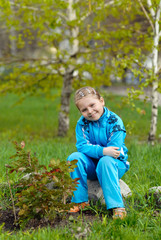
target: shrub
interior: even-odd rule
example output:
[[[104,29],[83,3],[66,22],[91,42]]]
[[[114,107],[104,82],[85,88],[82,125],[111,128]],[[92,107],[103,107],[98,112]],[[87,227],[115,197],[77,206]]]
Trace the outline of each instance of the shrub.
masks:
[[[6,165],[9,174],[16,172],[18,175],[18,183],[14,184],[14,188],[16,188],[16,205],[19,209],[18,211],[19,221],[25,220],[29,220],[33,218],[37,218],[39,219],[44,217],[50,220],[54,219],[57,214],[64,213],[73,205],[72,203],[66,204],[67,197],[72,196],[73,192],[76,188],[78,179],[72,179],[70,176],[70,172],[72,172],[76,166],[77,160],[74,160],[70,162],[57,160],[52,159],[48,167],[39,164],[36,154],[33,154],[29,151],[25,151],[25,144],[23,141],[20,146],[16,141],[14,143],[16,150],[16,154],[10,157],[13,160],[10,165]],[[54,186],[51,188],[48,186],[52,184]]]

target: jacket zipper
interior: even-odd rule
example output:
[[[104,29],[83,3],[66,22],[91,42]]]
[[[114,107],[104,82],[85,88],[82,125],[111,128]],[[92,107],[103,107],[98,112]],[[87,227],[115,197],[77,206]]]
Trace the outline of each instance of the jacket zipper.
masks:
[[[99,136],[100,138],[100,126],[99,122],[97,122],[98,128],[98,137],[99,144],[100,146],[100,141],[99,140],[100,140]]]

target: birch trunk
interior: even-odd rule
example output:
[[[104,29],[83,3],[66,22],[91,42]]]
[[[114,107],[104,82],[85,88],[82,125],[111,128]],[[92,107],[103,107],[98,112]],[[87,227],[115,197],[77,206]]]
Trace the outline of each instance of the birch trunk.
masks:
[[[58,136],[64,136],[66,135],[69,128],[69,112],[70,106],[69,108],[70,102],[70,98],[72,90],[72,82],[73,78],[74,64],[72,67],[70,64],[66,70],[66,72],[64,76],[63,85],[61,96],[61,108],[59,113],[58,126]],[[79,30],[80,29],[76,26],[71,29],[71,38],[74,39],[71,44],[70,47],[68,54],[69,59],[70,59],[78,53],[79,49],[79,42],[77,38],[78,36]],[[68,4],[67,15],[69,21],[76,20],[76,13],[74,8],[73,7],[74,2],[75,4],[75,0],[68,0],[69,6]]]
[[[17,52],[16,36],[16,32],[14,27],[12,26],[10,30],[10,37],[11,35],[12,39],[10,39],[10,50],[11,56],[16,56]],[[14,7],[12,4],[11,7],[13,14],[14,16]],[[14,3],[14,0],[12,0],[12,3]],[[10,1],[11,3],[11,0]]]
[[[59,114],[59,119],[58,132],[58,136],[60,136],[62,137],[66,135],[69,128],[69,115],[70,103],[70,99],[72,88],[73,70],[69,68],[64,77],[62,92],[61,97],[61,108]]]
[[[155,17],[153,13],[153,17],[155,21],[154,32],[154,40],[153,55],[152,53],[153,58],[152,61],[153,65],[153,69],[154,79],[152,83],[152,102],[151,119],[151,123],[149,135],[148,140],[153,146],[155,141],[157,128],[158,109],[158,75],[157,77],[158,71],[158,54],[159,36],[159,24],[161,8],[161,1],[160,1]],[[154,14],[154,11],[153,12]]]
[[[16,33],[13,27],[10,29],[10,36],[13,37],[14,37],[14,39],[10,39],[10,50],[11,56],[16,56],[17,52],[17,47],[15,37],[16,39]]]

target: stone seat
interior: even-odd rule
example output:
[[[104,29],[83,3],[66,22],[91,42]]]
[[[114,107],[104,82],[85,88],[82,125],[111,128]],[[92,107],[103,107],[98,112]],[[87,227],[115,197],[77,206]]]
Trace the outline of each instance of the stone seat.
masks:
[[[89,200],[97,201],[100,200],[101,202],[101,203],[105,204],[105,202],[102,189],[98,181],[99,180],[87,180],[88,188],[88,196]],[[131,195],[132,193],[129,187],[124,181],[120,179],[119,181],[121,190],[121,195],[122,193],[123,198],[125,198]]]

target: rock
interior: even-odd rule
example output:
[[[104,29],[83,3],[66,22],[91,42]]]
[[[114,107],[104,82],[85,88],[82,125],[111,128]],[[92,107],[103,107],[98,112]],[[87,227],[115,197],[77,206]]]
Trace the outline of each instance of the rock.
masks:
[[[120,179],[119,181],[120,183],[121,193],[124,198],[125,198],[132,195],[132,193],[129,187],[124,181]]]
[[[145,197],[149,200],[150,200],[151,204],[154,204],[155,206],[155,208],[157,208],[161,209],[161,186],[157,186],[155,187],[151,187]]]
[[[30,180],[29,179],[32,175],[32,173],[29,173],[25,175],[21,178],[23,179],[26,180]]]
[[[152,187],[149,189],[149,193],[161,194],[161,186],[155,186],[157,187]]]
[[[52,181],[50,182],[45,185],[45,186],[50,190],[58,188],[54,186],[55,184],[56,183]],[[21,178],[23,179],[26,180],[30,180],[28,179],[33,176],[34,173],[30,173],[25,175]],[[35,174],[37,174],[36,172]]]
[[[89,200],[93,200],[94,202],[99,200],[104,204],[105,202],[102,189],[98,181],[99,180],[90,181],[92,180],[87,180],[88,188],[88,194]],[[120,178],[119,182],[120,182],[121,193],[124,198],[125,198],[131,195],[132,194],[130,189],[126,183],[122,180]]]

